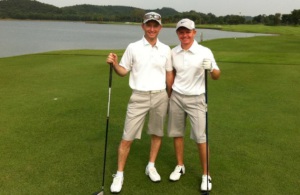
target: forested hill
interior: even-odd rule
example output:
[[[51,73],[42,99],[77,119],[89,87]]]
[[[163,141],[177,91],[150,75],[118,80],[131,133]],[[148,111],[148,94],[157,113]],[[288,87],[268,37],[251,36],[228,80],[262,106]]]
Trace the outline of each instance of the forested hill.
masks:
[[[84,21],[118,21],[122,22],[126,21],[135,22],[141,22],[141,19],[144,14],[149,11],[155,11],[159,13],[164,16],[172,16],[178,14],[178,12],[171,8],[165,8],[154,10],[146,10],[138,8],[125,6],[103,6],[89,5],[85,4],[59,8],[52,5],[47,4],[34,0],[0,0],[0,19],[33,19],[56,20],[61,20]]]
[[[254,17],[237,15],[232,15],[220,16],[218,17],[211,13],[205,14],[193,10],[186,12],[179,12],[171,8],[165,8],[153,10],[146,10],[134,7],[122,6],[105,6],[89,5],[85,4],[66,7],[61,8],[34,0],[0,0],[0,19],[21,19],[44,20],[57,20],[80,21],[93,21],[102,23],[105,22],[142,22],[143,15],[147,12],[154,11],[161,14],[163,18],[163,23],[175,23],[184,18],[189,18],[195,21],[196,24],[254,24],[277,25],[300,25],[300,9],[291,11],[291,14],[286,14],[276,13],[273,15],[267,15],[263,14]]]

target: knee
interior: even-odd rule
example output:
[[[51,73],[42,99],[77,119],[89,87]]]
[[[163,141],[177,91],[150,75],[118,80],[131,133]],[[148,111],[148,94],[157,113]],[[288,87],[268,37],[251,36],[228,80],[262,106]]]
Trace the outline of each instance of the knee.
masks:
[[[122,140],[119,146],[120,149],[126,149],[130,148],[133,141]]]

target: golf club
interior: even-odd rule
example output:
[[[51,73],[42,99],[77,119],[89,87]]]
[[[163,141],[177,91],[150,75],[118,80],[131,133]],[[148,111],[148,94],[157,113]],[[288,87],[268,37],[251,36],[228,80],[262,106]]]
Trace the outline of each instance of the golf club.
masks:
[[[109,121],[110,105],[111,92],[112,78],[112,64],[110,64],[109,82],[108,101],[107,113],[106,128],[105,142],[104,153],[103,167],[102,184],[101,191],[98,193],[95,194],[99,195],[104,195],[104,187],[105,175],[106,159],[107,143],[108,133]]]
[[[207,70],[205,70],[205,101],[207,106],[206,111],[206,159],[207,163],[206,161],[207,169],[207,190],[205,194],[208,195],[209,195],[209,179],[208,175],[209,171],[209,162],[208,157],[209,159],[208,151],[209,153],[208,144],[208,83],[207,74]]]

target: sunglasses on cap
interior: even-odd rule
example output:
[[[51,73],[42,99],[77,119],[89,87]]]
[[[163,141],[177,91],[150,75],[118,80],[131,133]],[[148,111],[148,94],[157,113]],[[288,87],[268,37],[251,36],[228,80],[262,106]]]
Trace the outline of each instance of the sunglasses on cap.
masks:
[[[160,20],[161,18],[161,16],[157,14],[153,14],[151,13],[149,14],[145,14],[144,16],[144,20],[152,19],[156,20]]]

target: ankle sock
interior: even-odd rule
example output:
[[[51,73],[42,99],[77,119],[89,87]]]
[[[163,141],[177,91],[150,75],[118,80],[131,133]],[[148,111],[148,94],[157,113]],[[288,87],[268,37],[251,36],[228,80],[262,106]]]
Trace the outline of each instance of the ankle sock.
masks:
[[[124,172],[117,171],[116,176],[117,177],[124,177]]]
[[[149,167],[154,167],[155,165],[155,163],[151,162],[149,162],[147,166],[147,167],[151,168]]]

